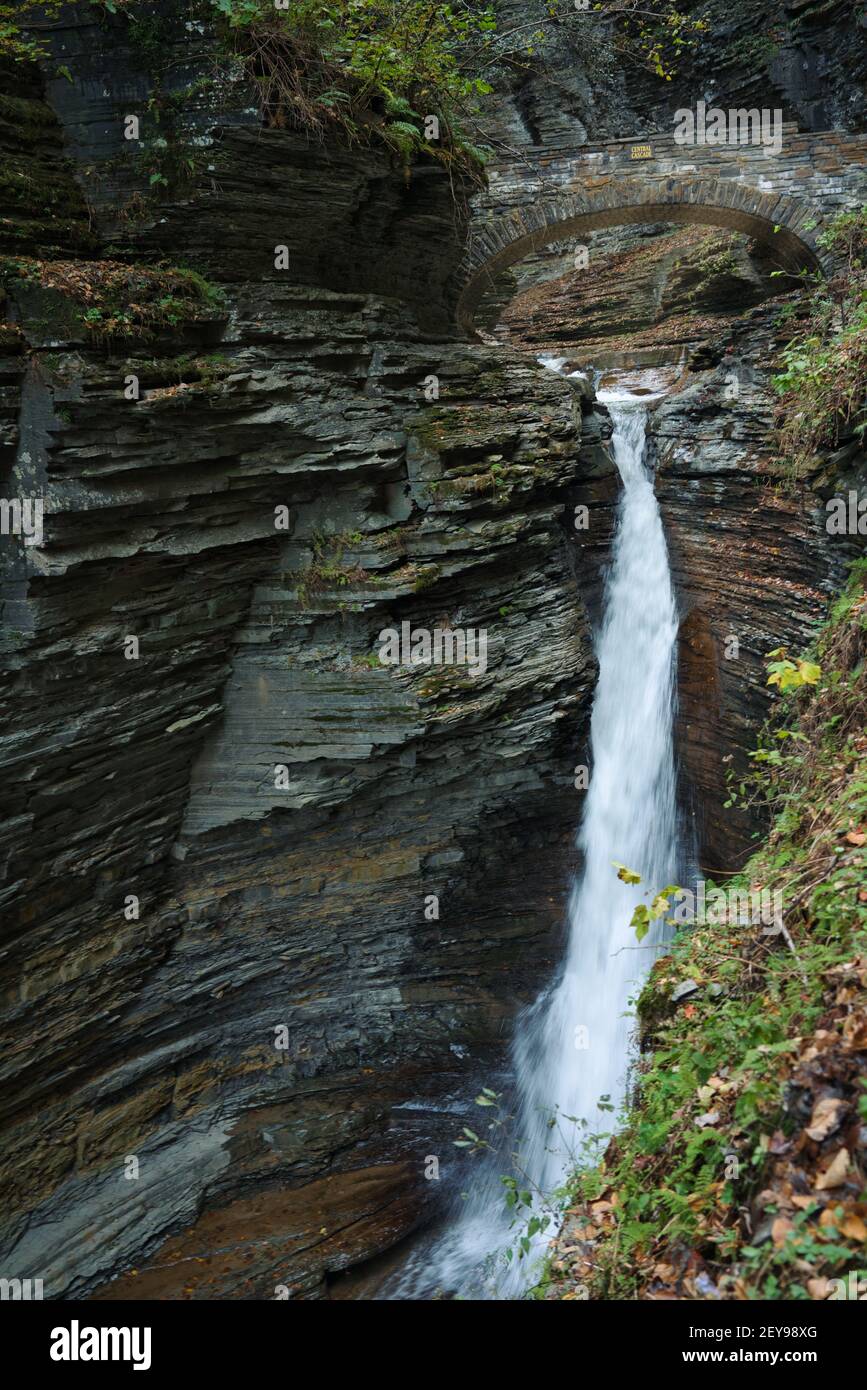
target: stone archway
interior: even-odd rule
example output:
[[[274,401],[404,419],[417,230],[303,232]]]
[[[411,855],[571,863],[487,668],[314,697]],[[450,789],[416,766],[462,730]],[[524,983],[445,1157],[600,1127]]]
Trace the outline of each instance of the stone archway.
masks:
[[[716,226],[744,232],[772,248],[782,270],[830,272],[832,263],[817,241],[824,225],[822,216],[800,200],[721,179],[674,180],[624,178],[606,181],[604,188],[592,191],[563,193],[556,197],[530,201],[506,210],[488,209],[473,221],[469,247],[461,269],[461,287],[456,312],[459,326],[472,334],[476,308],[497,274],[545,245],[606,227],[647,222],[665,222]]]

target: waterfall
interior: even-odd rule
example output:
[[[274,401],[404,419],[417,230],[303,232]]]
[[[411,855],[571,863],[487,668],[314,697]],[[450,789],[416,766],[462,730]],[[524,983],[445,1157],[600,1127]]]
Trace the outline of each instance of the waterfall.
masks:
[[[666,544],[652,479],[644,461],[646,398],[623,390],[598,393],[612,415],[614,454],[623,484],[597,646],[599,673],[591,719],[591,773],[578,840],[584,864],[570,894],[568,944],[558,977],[518,1019],[513,1047],[516,1128],[509,1141],[522,1187],[535,1193],[538,1211],[580,1158],[584,1136],[612,1127],[608,1106],[619,1108],[625,1093],[631,1029],[628,1007],[656,954],[660,937],[652,932],[639,944],[631,927],[633,909],[648,893],[676,880],[678,867],[675,768],[672,734],[677,617]],[[444,1234],[409,1261],[386,1296],[423,1299],[436,1290],[466,1298],[519,1297],[530,1283],[554,1228],[535,1235],[528,1256],[507,1262],[497,1254],[515,1242],[500,1175],[512,1171],[507,1154],[476,1159],[481,1168],[465,1202]],[[641,874],[641,885],[627,885],[618,878],[614,860]]]

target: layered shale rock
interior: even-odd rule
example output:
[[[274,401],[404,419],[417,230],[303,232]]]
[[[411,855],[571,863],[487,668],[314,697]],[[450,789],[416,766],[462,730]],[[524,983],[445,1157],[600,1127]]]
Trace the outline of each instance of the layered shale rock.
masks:
[[[672,111],[695,106],[697,99],[733,107],[782,110],[785,118],[808,130],[864,128],[867,51],[864,43],[865,13],[848,0],[734,0],[722,7],[717,0],[699,0],[679,8],[681,27],[640,8],[630,15],[626,7],[559,7],[552,16],[511,0],[498,0],[496,8],[501,33],[514,35],[513,61],[494,99],[494,113],[485,120],[494,138],[517,153],[531,146],[570,148],[592,141],[672,130]]]
[[[214,74],[212,35],[160,0],[143,26],[71,4],[49,30],[48,97],[31,71],[0,110],[0,139],[16,180],[1,228],[5,297],[0,342],[0,446],[6,496],[45,497],[44,544],[4,537],[3,918],[3,1274],[44,1278],[46,1296],[323,1297],[339,1274],[386,1250],[463,1186],[451,1140],[501,1061],[511,1018],[555,960],[580,804],[574,785],[595,673],[590,640],[618,495],[603,419],[585,382],[559,379],[513,348],[469,346],[450,336],[467,201],[433,161],[403,172],[383,150],[314,145],[285,130],[265,130],[240,72]],[[841,559],[798,504],[772,491],[762,471],[771,408],[763,365],[774,330],[760,315],[731,349],[694,358],[682,389],[656,411],[660,490],[684,605],[682,753],[691,784],[710,806],[699,832],[706,863],[726,866],[750,829],[717,811],[729,742],[743,743],[763,708],[761,657],[768,646],[801,641]],[[640,127],[614,68],[593,87],[566,31],[555,63],[563,93],[533,64],[501,100],[500,138],[573,145]],[[412,628],[487,631],[485,668],[382,665],[380,632]],[[742,374],[737,413],[722,394],[732,365]],[[742,644],[739,668],[719,654],[732,628]],[[128,115],[140,118],[142,139],[123,139]],[[576,532],[573,509],[586,505],[593,524]]]
[[[750,273],[747,245],[730,246],[720,233],[688,230],[611,254],[594,277],[575,272],[525,291],[504,311],[503,322],[527,349],[560,352],[565,369],[668,362],[668,393],[650,408],[648,438],[681,613],[677,737],[684,811],[698,862],[713,877],[737,870],[752,846],[759,823],[756,810],[731,799],[748,766],[748,753],[771,705],[765,666],[767,654],[781,645],[796,653],[804,651],[857,550],[858,537],[828,534],[826,498],[863,487],[864,450],[854,435],[829,461],[822,475],[795,489],[783,482],[775,433],[774,362],[791,332],[781,301],[767,300],[743,315],[743,300],[777,288],[761,263]],[[588,508],[589,526],[572,538],[580,558],[584,598],[594,619],[601,613],[602,581],[614,527],[618,488],[607,473],[584,477],[569,499]],[[664,288],[657,322],[628,329],[634,298],[650,300],[652,286]],[[744,264],[737,293],[728,279]]]
[[[496,89],[484,106],[484,138],[518,156],[532,146],[576,148],[587,140],[630,134],[641,127],[641,117],[627,97],[626,77],[611,35],[611,25],[606,15],[576,6],[528,6],[516,0],[497,0],[495,6],[500,44],[505,60],[496,76]]]
[[[698,97],[727,108],[781,109],[786,119],[795,119],[802,130],[864,129],[867,68],[867,48],[864,43],[865,13],[847,0],[733,0],[722,7],[713,0],[701,0],[688,8],[687,46],[679,51],[658,31],[673,74],[664,91],[647,67],[633,63],[626,68],[626,88],[630,102],[644,114],[648,129],[671,129],[671,111],[679,107],[693,107]]]
[[[840,590],[847,564],[856,552],[857,538],[829,535],[823,498],[807,486],[794,490],[781,484],[774,431],[773,366],[776,352],[790,334],[774,304],[760,306],[695,355],[680,388],[654,409],[651,432],[657,453],[657,486],[682,613],[679,652],[679,751],[690,792],[698,855],[707,872],[717,876],[739,867],[753,843],[756,813],[730,801],[730,783],[737,787],[770,702],[765,666],[766,654],[782,645],[801,654],[825,615],[829,599]]]
[[[612,232],[596,233],[587,240],[587,268],[575,269],[574,254],[565,274],[541,281],[516,295],[501,314],[503,336],[512,343],[578,356],[583,361],[605,366],[621,353],[632,363],[653,357],[670,362],[684,346],[699,343],[714,333],[716,320],[727,322],[751,303],[759,302],[775,291],[773,268],[760,247],[741,234],[696,227],[680,228],[662,227],[651,237],[646,230],[627,238],[621,229],[613,250],[608,250]]]
[[[46,1297],[145,1293],[156,1296],[321,1297],[335,1273],[386,1248],[460,1188],[451,1142],[478,1075],[498,1066],[511,1015],[550,967],[561,922],[580,796],[572,786],[595,676],[586,614],[565,529],[570,487],[612,471],[586,386],[567,383],[504,348],[477,349],[431,333],[461,245],[448,176],[430,167],[405,178],[380,152],[317,151],[285,131],[256,132],[226,112],[208,160],[220,166],[126,224],[128,275],[113,261],[70,261],[39,241],[6,277],[20,401],[9,404],[7,494],[45,496],[44,544],[10,538],[2,750],[7,805],[2,973],[8,1043],[3,1048],[3,1274],[43,1277]],[[379,632],[400,626],[487,631],[486,668],[382,666]],[[148,289],[135,270],[158,247],[189,265],[200,250],[223,291],[192,308],[167,267],[165,322],[128,310]],[[290,244],[289,271],[275,270],[274,244]],[[393,247],[390,266],[368,259],[372,245]],[[424,1181],[430,1155],[442,1161],[440,1181]]]

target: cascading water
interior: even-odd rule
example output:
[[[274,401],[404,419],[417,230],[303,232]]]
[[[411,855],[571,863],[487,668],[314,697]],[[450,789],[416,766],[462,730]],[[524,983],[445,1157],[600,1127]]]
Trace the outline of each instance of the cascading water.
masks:
[[[518,1129],[510,1143],[522,1187],[538,1194],[539,1209],[579,1158],[584,1135],[606,1127],[597,1102],[618,1107],[623,1098],[629,1059],[629,1000],[654,959],[654,935],[639,945],[631,928],[632,911],[646,893],[676,880],[678,867],[675,768],[672,735],[677,618],[665,539],[652,479],[643,461],[647,399],[621,390],[598,393],[614,420],[613,448],[623,487],[598,647],[599,674],[591,721],[592,772],[578,839],[584,868],[570,896],[568,947],[559,977],[519,1019],[513,1047]],[[521,1297],[553,1231],[536,1234],[527,1257],[509,1262],[496,1256],[514,1241],[500,1175],[511,1167],[501,1154],[478,1160],[483,1168],[451,1226],[432,1245],[416,1253],[385,1295],[392,1298],[424,1298],[437,1289],[462,1297]],[[615,860],[641,875],[641,885],[627,885],[616,877]]]

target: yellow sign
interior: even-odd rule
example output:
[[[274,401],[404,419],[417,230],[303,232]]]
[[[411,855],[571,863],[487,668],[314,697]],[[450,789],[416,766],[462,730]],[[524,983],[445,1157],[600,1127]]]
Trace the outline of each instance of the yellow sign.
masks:
[[[652,158],[652,147],[648,144],[640,144],[631,146],[631,159],[645,159]]]

